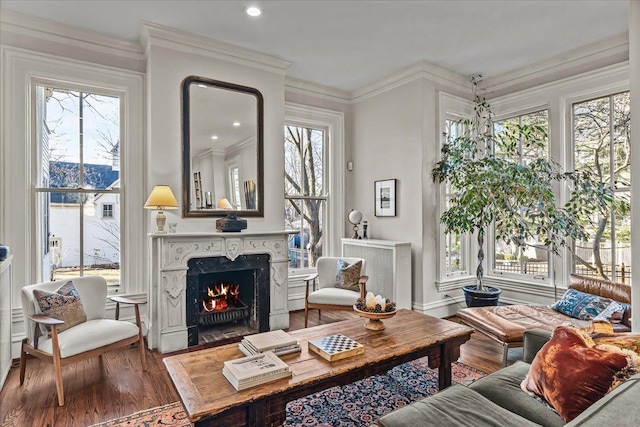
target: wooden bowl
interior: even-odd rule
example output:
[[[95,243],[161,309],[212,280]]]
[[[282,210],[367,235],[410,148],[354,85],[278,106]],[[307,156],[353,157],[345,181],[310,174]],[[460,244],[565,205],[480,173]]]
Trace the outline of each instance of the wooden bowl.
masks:
[[[385,326],[382,320],[387,319],[392,317],[396,314],[397,310],[390,312],[377,313],[373,312],[363,311],[359,310],[354,304],[353,308],[356,313],[360,316],[368,319],[364,325],[366,329],[378,331],[384,330]]]

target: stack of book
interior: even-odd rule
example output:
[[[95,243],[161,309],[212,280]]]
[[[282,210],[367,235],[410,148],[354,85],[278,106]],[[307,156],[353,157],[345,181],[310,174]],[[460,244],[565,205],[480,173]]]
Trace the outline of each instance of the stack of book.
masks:
[[[242,353],[248,356],[260,353],[267,351],[271,351],[277,355],[282,355],[301,351],[301,347],[297,340],[283,330],[275,330],[268,332],[245,336],[239,345],[239,348]]]
[[[287,364],[280,359],[271,351],[266,352],[224,362],[222,373],[233,386],[238,391],[283,378],[291,377],[292,374]]]

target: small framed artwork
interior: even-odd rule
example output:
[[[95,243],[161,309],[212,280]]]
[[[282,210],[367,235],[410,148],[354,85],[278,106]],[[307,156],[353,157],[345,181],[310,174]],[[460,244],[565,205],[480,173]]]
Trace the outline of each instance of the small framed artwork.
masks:
[[[396,216],[396,179],[375,181],[374,192],[375,211],[375,216],[379,217],[390,216]]]

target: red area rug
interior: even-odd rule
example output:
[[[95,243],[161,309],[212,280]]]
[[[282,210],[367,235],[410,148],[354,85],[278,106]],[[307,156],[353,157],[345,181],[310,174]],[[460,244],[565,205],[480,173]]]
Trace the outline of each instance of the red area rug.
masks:
[[[424,358],[398,366],[383,374],[377,375],[343,386],[331,388],[288,403],[286,408],[287,416],[284,426],[325,426],[360,427],[370,426],[377,418],[396,409],[436,393],[438,389],[438,371],[428,368],[427,359]],[[181,404],[178,402],[138,412],[125,417],[98,424],[91,427],[142,427],[157,426],[186,427],[191,426]],[[487,374],[456,361],[452,366],[453,383],[467,384]]]

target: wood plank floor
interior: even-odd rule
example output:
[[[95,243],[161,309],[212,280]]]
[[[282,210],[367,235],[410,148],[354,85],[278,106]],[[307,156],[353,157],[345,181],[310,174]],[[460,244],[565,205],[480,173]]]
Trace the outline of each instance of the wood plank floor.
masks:
[[[57,406],[54,378],[51,365],[32,358],[28,362],[24,386],[19,386],[19,369],[15,363],[0,393],[0,419],[2,427],[29,427],[33,426],[52,427],[82,427],[127,415],[142,410],[178,401],[179,397],[173,387],[162,362],[164,355],[148,350],[147,355],[149,369],[146,373],[141,370],[137,348],[129,348],[62,368],[65,391],[65,407]],[[502,346],[475,332],[470,341],[463,345],[459,361],[488,373],[493,372],[501,367]],[[324,312],[320,321],[315,311],[310,314],[309,322],[311,326],[357,317],[354,313],[330,311]],[[290,330],[301,329],[304,325],[304,311],[290,313]],[[510,351],[510,363],[522,357],[521,348]],[[449,320],[456,321],[455,317]]]

